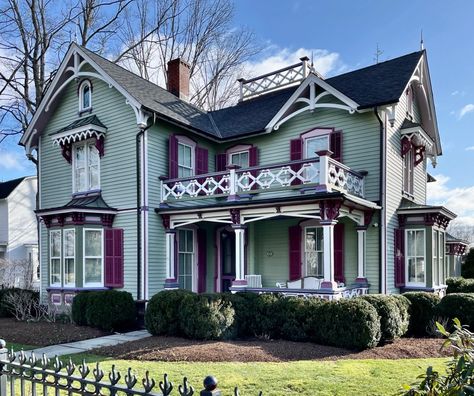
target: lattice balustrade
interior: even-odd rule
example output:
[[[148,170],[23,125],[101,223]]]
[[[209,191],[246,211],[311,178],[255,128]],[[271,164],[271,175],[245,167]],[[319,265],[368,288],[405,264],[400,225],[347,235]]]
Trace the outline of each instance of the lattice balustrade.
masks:
[[[162,201],[173,199],[177,200],[185,198],[194,198],[200,196],[216,196],[227,195],[230,191],[229,174],[220,173],[212,176],[205,176],[201,178],[187,178],[176,180],[167,181],[162,184]]]
[[[360,197],[364,197],[364,180],[363,176],[353,171],[346,167],[341,164],[336,163],[336,161],[332,161],[329,165],[328,174],[328,179],[331,184],[335,187],[340,190],[348,193],[352,195]]]

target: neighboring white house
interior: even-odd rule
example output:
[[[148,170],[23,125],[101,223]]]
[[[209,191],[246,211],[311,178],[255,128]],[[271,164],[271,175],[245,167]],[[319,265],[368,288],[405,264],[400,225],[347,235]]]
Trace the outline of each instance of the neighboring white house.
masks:
[[[0,261],[1,265],[0,280],[0,285],[6,285],[20,287],[28,286],[31,282],[26,282],[25,277],[31,277],[33,287],[39,287],[37,222],[35,213],[37,188],[37,176],[29,176],[0,183]]]

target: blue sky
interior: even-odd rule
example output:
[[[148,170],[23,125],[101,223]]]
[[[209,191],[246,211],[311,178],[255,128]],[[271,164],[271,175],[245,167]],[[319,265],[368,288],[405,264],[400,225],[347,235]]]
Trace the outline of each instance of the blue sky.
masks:
[[[299,56],[315,54],[316,65],[327,76],[373,64],[377,42],[383,53],[380,57],[382,61],[418,50],[420,46],[420,32],[422,28],[429,63],[443,148],[443,156],[438,159],[438,167],[429,171],[439,180],[436,184],[430,186],[430,202],[446,204],[461,215],[465,220],[474,223],[474,172],[468,172],[474,168],[474,1],[384,1],[292,1],[236,0],[236,24],[246,26],[252,30],[265,48],[252,63],[252,70],[259,72],[297,61]],[[21,150],[12,139],[0,145],[0,181],[35,172],[34,168],[24,157]]]

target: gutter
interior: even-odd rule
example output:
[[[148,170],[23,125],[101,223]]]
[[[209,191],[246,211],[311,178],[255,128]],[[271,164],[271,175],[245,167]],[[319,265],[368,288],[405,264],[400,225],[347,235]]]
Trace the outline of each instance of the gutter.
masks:
[[[141,217],[142,210],[141,203],[142,198],[141,195],[141,168],[142,164],[140,160],[141,151],[140,148],[140,144],[143,140],[145,131],[149,129],[154,123],[144,128],[139,128],[139,131],[136,135],[136,189],[137,205],[136,209],[137,215],[137,300],[141,300],[144,296],[141,295],[141,279],[142,273],[141,269],[142,261],[142,251],[141,240],[142,236],[141,227],[142,226]]]
[[[379,167],[380,171],[379,176],[379,184],[380,188],[379,192],[380,204],[382,208],[380,214],[379,238],[380,248],[380,260],[379,283],[379,292],[383,295],[386,291],[386,242],[385,233],[386,223],[385,218],[386,214],[386,198],[384,180],[385,165],[384,134],[384,124],[378,113],[378,108],[377,105],[374,109],[374,113],[379,123],[380,141],[379,154],[380,158],[379,159],[380,163]]]

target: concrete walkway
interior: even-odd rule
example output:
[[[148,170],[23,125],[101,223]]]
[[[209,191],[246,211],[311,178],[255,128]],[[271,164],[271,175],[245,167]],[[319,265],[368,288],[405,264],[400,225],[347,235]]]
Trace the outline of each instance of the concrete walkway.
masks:
[[[44,353],[49,358],[56,356],[58,356],[81,353],[97,348],[117,345],[132,341],[143,339],[151,336],[152,335],[145,330],[131,332],[100,337],[81,341],[49,346],[26,351],[24,352],[28,355],[34,352],[37,358],[41,357]]]

